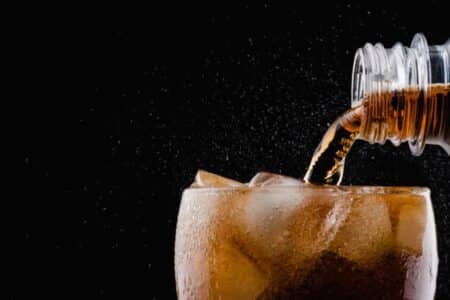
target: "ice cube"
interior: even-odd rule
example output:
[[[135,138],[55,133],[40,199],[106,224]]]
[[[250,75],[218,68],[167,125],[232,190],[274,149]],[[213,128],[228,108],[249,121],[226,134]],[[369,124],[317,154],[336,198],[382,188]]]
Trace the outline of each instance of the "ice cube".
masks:
[[[318,197],[311,193],[300,193],[296,190],[264,190],[255,189],[249,191],[249,197],[246,201],[242,201],[242,217],[238,218],[242,234],[238,239],[245,248],[247,253],[255,258],[261,268],[282,273],[286,270],[292,270],[292,274],[296,274],[296,280],[300,281],[314,265],[315,261],[324,250],[328,249],[330,242],[334,240],[334,236],[345,219],[351,202],[329,197]]]
[[[330,249],[339,255],[352,261],[360,264],[367,265],[375,262],[377,258],[381,257],[391,246],[393,241],[392,227],[390,222],[388,206],[383,198],[375,196],[366,196],[354,199],[349,214],[343,225],[336,234],[334,241],[330,244]]]
[[[417,255],[421,255],[424,246],[423,241],[427,225],[429,222],[433,222],[433,217],[428,215],[428,207],[426,199],[421,195],[415,195],[411,193],[405,194],[400,193],[389,195],[388,202],[392,221],[393,231],[395,235],[395,241],[398,251],[405,251]]]
[[[254,176],[248,184],[249,187],[260,186],[297,186],[302,184],[301,180],[290,177],[272,173],[266,172],[259,172]]]
[[[398,215],[398,221],[396,231],[396,243],[399,248],[415,254],[420,255],[422,251],[422,245],[425,231],[425,227],[427,219],[425,205],[420,205],[402,205],[399,210]]]
[[[212,276],[210,284],[210,297],[216,299],[257,299],[267,286],[268,280],[262,270],[258,268],[257,264],[241,251],[238,247],[227,242],[223,242],[214,251],[212,264]]]
[[[196,176],[195,175],[195,180],[191,187],[214,187],[218,188],[225,187],[236,187],[243,186],[245,185],[239,182],[202,170],[198,170]]]

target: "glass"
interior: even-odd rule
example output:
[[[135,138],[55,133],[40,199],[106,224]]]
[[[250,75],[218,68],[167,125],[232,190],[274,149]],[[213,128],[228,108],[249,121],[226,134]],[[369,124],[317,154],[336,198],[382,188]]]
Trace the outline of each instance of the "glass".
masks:
[[[184,191],[179,211],[176,236],[175,257],[175,268],[178,299],[393,299],[432,299],[434,295],[438,264],[435,227],[429,189],[416,187],[316,186],[304,184],[297,180],[249,185],[242,184],[217,176],[218,181],[212,180],[213,187],[196,183]]]

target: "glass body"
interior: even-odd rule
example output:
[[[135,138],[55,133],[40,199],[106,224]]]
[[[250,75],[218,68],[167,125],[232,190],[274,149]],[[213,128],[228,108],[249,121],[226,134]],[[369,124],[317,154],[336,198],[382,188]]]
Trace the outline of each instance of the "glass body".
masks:
[[[178,299],[425,299],[433,299],[436,281],[438,263],[434,219],[428,188],[402,187],[345,187],[300,185],[302,186],[202,188],[190,188],[184,191],[178,217],[175,248],[175,268]]]

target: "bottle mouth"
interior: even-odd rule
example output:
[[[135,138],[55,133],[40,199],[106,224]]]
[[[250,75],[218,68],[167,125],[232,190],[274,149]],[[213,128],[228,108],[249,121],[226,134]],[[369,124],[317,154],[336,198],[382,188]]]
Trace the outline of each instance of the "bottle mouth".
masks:
[[[356,51],[353,63],[352,73],[351,90],[351,108],[361,105],[363,99],[365,95],[366,89],[365,90],[367,76],[365,63],[364,58],[364,54],[361,48]]]
[[[352,74],[351,97],[351,106],[354,107],[361,105],[363,99],[372,93],[379,93],[382,91],[391,89],[395,85],[398,72],[397,69],[391,66],[392,54],[395,54],[397,59],[397,52],[402,47],[394,46],[395,51],[386,48],[380,43],[373,45],[367,42],[364,47],[357,50],[354,58]]]
[[[417,87],[426,94],[432,82],[430,60],[429,47],[426,39],[423,34],[419,33],[414,36],[410,47],[406,47],[399,43],[390,48],[386,48],[380,43],[374,45],[367,43],[356,51],[353,63],[351,89],[351,106],[352,108],[362,105],[363,100],[374,95],[375,100],[384,93],[407,88],[413,86]],[[415,155],[420,155],[424,149],[425,143],[425,127],[421,127],[421,131],[416,134],[414,139],[408,139],[411,152]],[[378,130],[367,130],[375,134],[366,137],[369,142],[384,143],[388,137],[384,124],[366,124],[368,128],[373,129],[378,126]],[[392,143],[400,144],[394,138]],[[380,113],[383,109],[379,109],[375,112]],[[445,46],[449,45],[448,41]]]
[[[352,72],[351,93],[351,106],[354,107],[360,105],[363,99],[370,93],[380,92],[380,89],[399,89],[414,85],[425,90],[431,82],[431,74],[429,50],[427,40],[423,34],[417,33],[414,37],[410,47],[405,47],[399,43],[390,48],[386,48],[380,43],[373,45],[367,42],[364,47],[357,50],[354,57]],[[450,41],[447,41],[446,46],[450,47]]]

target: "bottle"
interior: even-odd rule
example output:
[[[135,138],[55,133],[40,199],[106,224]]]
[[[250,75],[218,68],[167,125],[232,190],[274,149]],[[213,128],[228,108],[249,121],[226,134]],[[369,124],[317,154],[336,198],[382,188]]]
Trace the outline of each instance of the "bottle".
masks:
[[[379,43],[375,45],[369,43],[356,51],[353,66],[351,92],[351,104],[353,108],[358,108],[361,118],[358,138],[369,142],[382,144],[389,139],[395,146],[407,141],[412,154],[418,156],[422,153],[426,143],[440,145],[450,156],[450,38],[445,44],[429,46],[423,34],[415,34],[410,47],[406,47],[399,43],[388,49]]]

